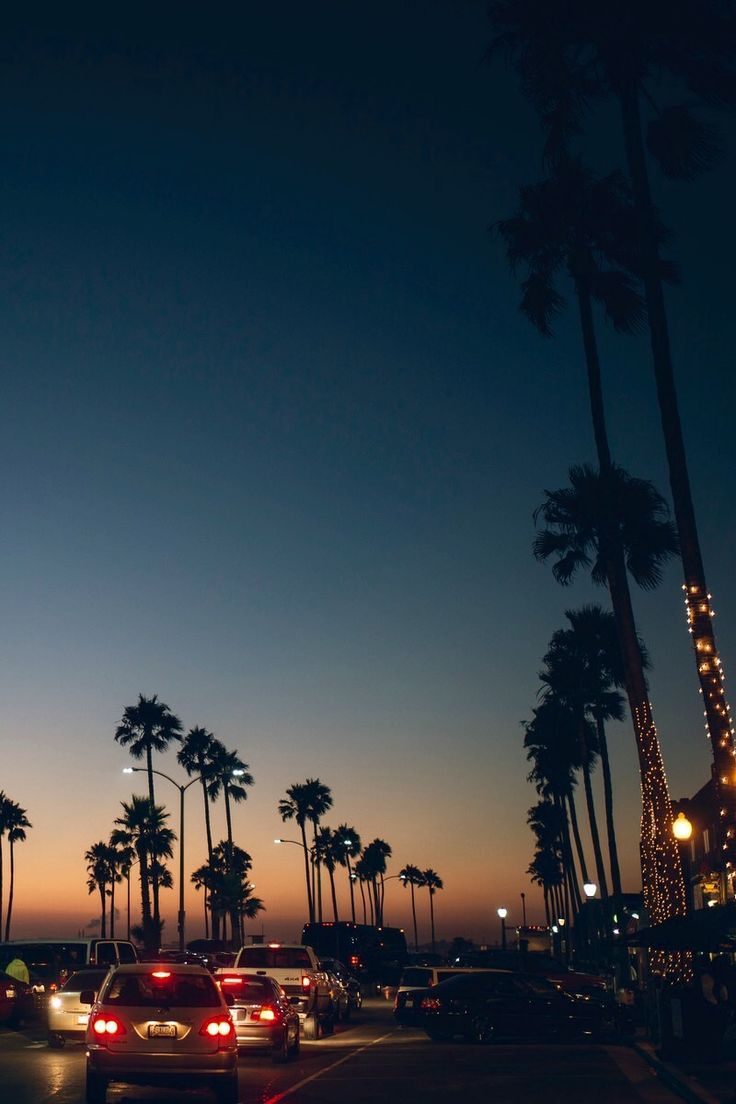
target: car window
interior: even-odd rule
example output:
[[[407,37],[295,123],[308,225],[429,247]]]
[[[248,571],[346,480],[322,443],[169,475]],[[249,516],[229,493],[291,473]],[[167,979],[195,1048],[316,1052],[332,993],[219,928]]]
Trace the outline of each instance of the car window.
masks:
[[[558,991],[555,986],[543,979],[530,977],[523,980],[523,984],[525,988],[532,991],[536,994],[542,995],[548,997],[557,995]]]
[[[130,1007],[176,1007],[199,1008],[219,1007],[221,1002],[215,983],[210,976],[194,974],[183,975],[172,972],[167,978],[155,978],[152,973],[116,973],[111,980],[104,997],[104,1003],[111,1006]]]
[[[432,970],[424,968],[413,967],[405,970],[402,975],[400,984],[403,986],[412,986],[420,988],[428,986],[432,976]]]
[[[79,992],[85,989],[89,989],[98,990],[107,975],[107,970],[102,970],[98,971],[82,971],[73,973],[64,983],[62,987],[62,991]]]
[[[310,968],[311,962],[308,953],[301,948],[274,948],[261,946],[242,948],[237,966],[252,969],[259,969]]]
[[[126,964],[135,963],[137,960],[136,953],[132,945],[125,943],[120,943],[118,946],[119,960],[121,964]]]
[[[115,944],[112,942],[99,942],[96,946],[95,956],[98,963],[101,964],[114,965],[117,961]]]

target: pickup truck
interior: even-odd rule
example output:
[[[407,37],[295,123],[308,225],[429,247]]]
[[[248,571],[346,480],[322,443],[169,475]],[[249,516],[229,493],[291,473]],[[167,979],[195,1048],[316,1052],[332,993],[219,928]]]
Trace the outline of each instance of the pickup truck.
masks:
[[[233,966],[216,969],[215,976],[220,985],[227,985],[227,992],[232,995],[235,1009],[238,1005],[237,978],[243,975],[268,975],[279,984],[299,1016],[302,1034],[305,1039],[317,1039],[332,1032],[334,1017],[330,984],[326,974],[320,968],[316,954],[311,947],[298,944],[270,943],[244,946],[239,950]]]

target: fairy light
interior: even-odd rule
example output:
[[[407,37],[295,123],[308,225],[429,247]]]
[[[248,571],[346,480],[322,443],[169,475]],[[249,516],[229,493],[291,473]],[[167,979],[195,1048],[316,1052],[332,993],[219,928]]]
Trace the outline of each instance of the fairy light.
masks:
[[[705,732],[711,743],[714,770],[713,775],[717,803],[721,806],[720,820],[721,834],[717,844],[724,854],[726,869],[732,870],[736,855],[736,787],[732,783],[733,760],[736,756],[736,743],[730,708],[725,697],[723,665],[718,655],[713,629],[714,611],[711,604],[712,596],[697,584],[691,583],[682,585],[688,630],[692,638],[696,656],[704,708]],[[735,889],[729,879],[729,892],[732,897]]]

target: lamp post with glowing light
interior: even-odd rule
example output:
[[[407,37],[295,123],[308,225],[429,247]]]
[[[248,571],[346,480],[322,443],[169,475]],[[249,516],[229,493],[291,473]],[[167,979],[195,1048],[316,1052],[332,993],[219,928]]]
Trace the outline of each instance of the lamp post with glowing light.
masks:
[[[501,939],[502,949],[504,952],[507,948],[506,925],[505,920],[509,911],[504,907],[498,907],[497,912],[501,922]]]
[[[672,833],[679,846],[680,855],[686,891],[687,906],[689,910],[693,908],[693,890],[690,860],[690,849],[686,846],[692,838],[693,830],[693,825],[682,809],[672,821]]]

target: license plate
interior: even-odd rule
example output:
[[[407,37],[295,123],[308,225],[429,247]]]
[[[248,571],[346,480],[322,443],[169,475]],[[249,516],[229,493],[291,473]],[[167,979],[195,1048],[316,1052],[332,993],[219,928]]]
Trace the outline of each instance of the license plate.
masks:
[[[80,1025],[87,1025],[89,1020],[89,1014],[81,1014],[77,1016],[77,1023]]]
[[[148,1030],[149,1037],[163,1037],[176,1038],[176,1026],[172,1024],[151,1024]]]

